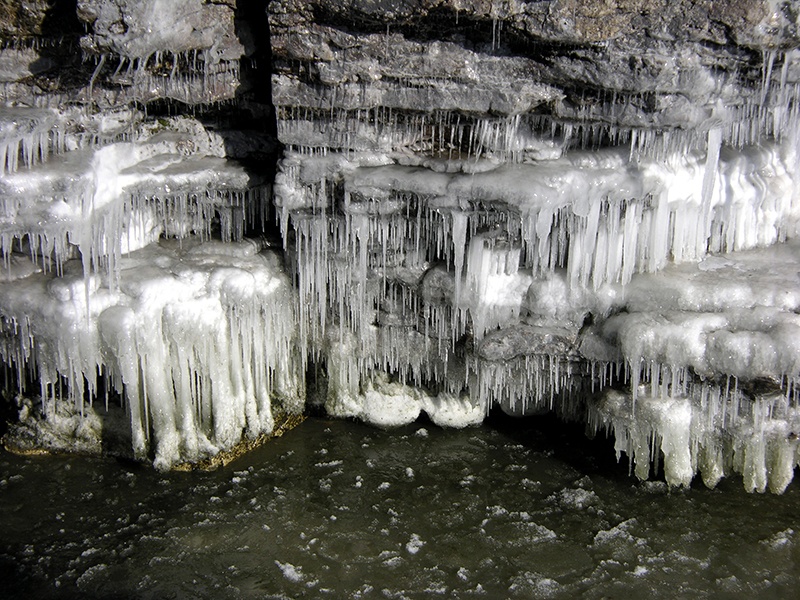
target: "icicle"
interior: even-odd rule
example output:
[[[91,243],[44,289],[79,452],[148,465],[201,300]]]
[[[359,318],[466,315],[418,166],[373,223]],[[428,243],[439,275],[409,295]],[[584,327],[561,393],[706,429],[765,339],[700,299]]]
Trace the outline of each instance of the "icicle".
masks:
[[[467,215],[459,211],[454,211],[452,214],[453,227],[452,225],[452,235],[454,251],[455,282],[453,304],[454,308],[460,305],[462,282],[462,274],[466,249],[466,237],[468,220]]]
[[[105,53],[100,56],[100,59],[97,65],[90,78],[88,86],[88,100],[90,103],[93,102],[93,92],[94,84],[98,76],[105,64],[107,57]]]

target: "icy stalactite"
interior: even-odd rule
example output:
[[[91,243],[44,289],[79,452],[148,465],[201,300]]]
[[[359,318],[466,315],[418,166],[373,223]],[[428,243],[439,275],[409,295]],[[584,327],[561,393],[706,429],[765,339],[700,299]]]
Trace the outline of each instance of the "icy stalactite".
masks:
[[[659,270],[670,261],[699,260],[707,253],[743,249],[775,243],[796,231],[798,215],[795,201],[793,164],[795,151],[791,142],[735,151],[728,149],[722,157],[720,131],[709,132],[706,155],[673,156],[669,162],[643,161],[631,163],[617,151],[574,153],[560,159],[528,165],[500,165],[484,162],[484,168],[469,172],[440,173],[417,166],[363,164],[394,162],[393,155],[343,158],[314,157],[286,159],[303,165],[302,169],[285,169],[275,188],[279,205],[290,209],[304,207],[332,206],[331,199],[323,196],[337,178],[343,179],[346,197],[358,196],[384,206],[409,205],[409,197],[428,210],[464,214],[471,232],[485,224],[485,212],[464,210],[469,205],[495,206],[502,203],[496,224],[521,246],[519,267],[540,274],[564,265],[572,285],[597,288],[606,283],[627,282],[635,272]],[[462,235],[463,225],[457,216],[432,240],[433,258],[449,260],[449,251],[460,264],[468,241]]]
[[[78,417],[110,424],[115,418],[85,404],[105,388],[115,390],[123,398],[133,455],[163,468],[207,458],[240,442],[273,431],[273,406],[295,414],[303,409],[305,356],[295,337],[295,295],[277,257],[261,252],[262,244],[243,240],[246,224],[261,224],[268,213],[269,185],[226,157],[228,139],[187,116],[147,120],[135,111],[106,112],[96,116],[76,108],[62,111],[21,109],[4,111],[8,145],[20,158],[17,168],[6,172],[1,183],[0,237],[5,264],[0,304],[3,322],[2,360],[14,369],[18,383],[39,380],[42,405],[41,427],[30,417],[19,431],[45,433],[50,430],[66,432],[60,449],[70,446],[69,425]],[[36,160],[26,160],[13,139],[21,124],[37,121],[52,146]],[[51,140],[64,139],[56,152]]]
[[[672,436],[654,447],[649,441],[654,431],[679,430],[693,418],[690,394],[722,394],[713,384],[701,389],[697,378],[726,375],[734,382],[766,377],[789,382],[798,373],[793,342],[793,294],[785,284],[795,261],[792,246],[782,246],[788,271],[760,284],[754,279],[770,268],[746,254],[718,256],[717,252],[769,246],[795,235],[798,217],[794,180],[796,150],[789,134],[781,142],[737,149],[724,144],[724,131],[716,127],[702,134],[702,149],[657,159],[615,151],[572,152],[527,164],[499,163],[489,159],[447,162],[448,168],[435,168],[423,157],[401,153],[329,152],[314,147],[286,154],[274,189],[285,232],[294,232],[293,256],[312,332],[306,340],[328,340],[317,356],[328,363],[328,412],[387,425],[416,418],[425,397],[440,393],[470,399],[471,405],[484,411],[495,405],[514,415],[553,409],[566,418],[581,418],[585,398],[610,386],[631,386],[633,393],[623,397],[628,416],[615,421],[615,433],[642,477],[659,454],[665,455],[669,483],[686,486],[698,469],[687,439]],[[701,473],[712,486],[722,474],[743,471],[729,465],[734,449],[708,441],[702,452],[710,466]],[[776,450],[784,464],[792,463],[788,451]],[[593,314],[599,324],[580,327]],[[387,406],[386,422],[378,414],[381,405]],[[784,489],[779,477],[770,489]],[[741,449],[749,443],[737,432]]]
[[[435,424],[459,428],[483,422],[487,409],[487,403],[464,392],[430,391],[419,385],[410,385],[392,378],[384,371],[375,368],[366,376],[369,366],[368,349],[358,346],[352,334],[344,334],[334,331],[329,334],[327,351],[328,365],[327,397],[324,405],[328,414],[338,417],[356,417],[375,425],[383,427],[393,427],[414,422],[424,411]],[[374,347],[378,341],[374,338],[370,341]]]
[[[46,163],[52,158],[77,149],[100,147],[112,142],[126,141],[138,134],[141,117],[138,111],[122,108],[97,116],[84,109],[73,107],[59,108],[16,106],[0,106],[0,173],[11,175],[22,169],[29,169],[38,164]]]
[[[180,52],[157,51],[138,57],[132,57],[101,54],[92,84],[96,78],[110,88],[121,88],[129,101],[146,102],[157,99],[168,99],[189,104],[211,103],[232,99],[240,81],[240,65],[238,60],[220,60],[212,51],[187,50]],[[94,85],[90,85],[87,94],[90,99],[95,98]],[[110,75],[104,74],[111,69],[106,65],[114,62],[116,66]]]
[[[687,83],[674,86],[648,81],[644,90],[595,88],[596,82],[589,86],[597,97],[577,98],[562,73],[547,73],[548,67],[514,57],[491,58],[448,46],[435,49],[439,60],[423,61],[417,68],[423,72],[429,64],[454,64],[454,71],[428,76],[412,73],[407,62],[395,69],[392,57],[358,56],[355,60],[335,56],[342,49],[332,48],[333,55],[315,60],[306,55],[295,57],[300,65],[284,65],[274,77],[279,138],[293,150],[309,147],[345,152],[372,150],[382,152],[405,150],[431,162],[470,159],[486,158],[513,163],[556,158],[567,149],[595,149],[608,146],[629,147],[632,159],[662,160],[671,155],[705,151],[709,131],[718,130],[722,143],[737,148],[759,144],[772,139],[781,141],[797,129],[799,86],[796,74],[796,52],[765,51],[760,70],[741,64],[741,56],[726,67],[703,65],[690,53],[680,56],[687,68]],[[523,80],[509,90],[507,81],[498,80],[495,71],[511,70],[518,79],[523,72],[538,73],[542,79]],[[676,57],[656,55],[650,58],[661,67]],[[372,38],[363,41],[366,53],[379,53]],[[577,76],[586,76],[576,64]],[[421,49],[409,42],[417,53]]]
[[[131,141],[146,135],[149,125],[143,122],[143,115],[137,110],[124,106],[96,113],[89,109],[70,105],[62,106],[58,99],[51,103],[52,97],[28,98],[32,105],[8,102],[0,108],[0,167],[3,174],[14,174],[21,169],[28,169],[71,151],[82,149],[99,148],[111,143]]]
[[[31,257],[60,272],[62,263],[74,254],[73,246],[80,253],[87,271],[111,273],[113,286],[120,256],[154,242],[163,233],[180,237],[194,233],[207,234],[213,218],[219,215],[223,239],[241,238],[245,221],[255,222],[266,210],[267,195],[263,182],[256,181],[239,166],[226,161],[212,139],[204,139],[188,125],[186,132],[139,132],[139,141],[110,143],[98,148],[77,149],[62,156],[51,158],[46,164],[7,174],[0,185],[4,196],[0,221],[3,253],[7,261],[15,242],[26,240]]]
[[[44,110],[32,111],[22,111],[4,108],[0,112],[0,168],[4,174],[17,171],[21,162],[23,167],[30,167],[35,163],[45,161],[50,153],[58,153],[63,152],[65,140],[56,128],[56,112]]]
[[[167,468],[180,461],[195,461],[236,445],[244,435],[251,438],[272,431],[272,400],[282,401],[293,411],[303,394],[302,364],[295,345],[294,293],[276,257],[260,252],[259,244],[249,241],[223,243],[186,240],[181,244],[166,241],[134,252],[121,259],[119,289],[113,292],[94,277],[87,293],[81,270],[67,263],[64,276],[34,275],[2,289],[3,341],[0,350],[4,362],[37,374],[42,384],[42,399],[58,396],[61,381],[70,401],[81,407],[86,389],[89,399],[96,394],[100,368],[110,385],[123,396],[130,419],[133,452],[138,459],[153,454],[156,467]],[[58,415],[50,413],[44,418],[56,420]]]
[[[617,373],[600,384],[630,385],[630,392],[606,391],[596,403],[589,404],[592,427],[613,430],[619,452],[625,452],[639,477],[644,478],[663,460],[665,476],[671,485],[688,485],[698,473],[710,488],[728,473],[742,474],[747,491],[784,491],[798,462],[797,445],[800,362],[797,310],[800,306],[800,289],[796,282],[797,242],[789,242],[780,246],[708,257],[696,265],[671,265],[660,276],[637,275],[626,288],[607,291],[605,311],[619,312],[583,331],[579,352],[588,360],[599,362],[593,370],[605,373],[612,364]],[[602,303],[591,310],[603,311]]]
[[[297,297],[279,294],[278,302],[295,305],[291,314],[262,298],[255,271],[214,256],[241,257],[243,230],[266,212],[264,183],[226,160],[225,143],[184,118],[138,126],[113,139],[99,132],[81,138],[63,128],[61,115],[41,110],[0,129],[4,193],[0,227],[6,279],[23,288],[41,280],[64,324],[84,319],[76,330],[37,331],[38,323],[10,317],[4,349],[21,374],[32,364],[51,399],[63,379],[74,398],[95,391],[98,364],[127,398],[134,448],[140,457],[154,449],[159,466],[207,454],[271,427],[270,398],[281,393],[298,409],[304,369],[311,362],[327,382],[323,403],[332,415],[354,416],[385,426],[406,423],[425,411],[437,423],[460,426],[477,422],[495,405],[514,415],[552,409],[567,417],[580,417],[581,398],[610,386],[632,388],[596,418],[612,425],[641,475],[661,451],[670,483],[687,484],[699,459],[712,465],[701,472],[710,483],[733,467],[759,490],[767,483],[761,465],[793,462],[789,450],[747,445],[745,430],[762,440],[794,406],[798,369],[794,293],[786,282],[762,282],[771,299],[740,283],[755,272],[738,273],[715,253],[766,247],[797,235],[798,78],[794,51],[765,50],[759,63],[753,49],[791,46],[752,40],[739,49],[737,25],[730,31],[704,30],[708,44],[670,32],[670,39],[624,33],[627,23],[591,23],[572,15],[545,25],[532,16],[540,7],[515,2],[467,7],[469,36],[431,31],[427,6],[403,8],[420,17],[425,35],[361,32],[344,7],[316,12],[313,3],[275,3],[269,9],[278,136],[287,149],[275,180],[275,203]],[[233,21],[232,3],[122,1],[85,3],[87,78],[72,97],[91,107],[157,99],[193,105],[235,99],[249,42],[244,20]],[[207,255],[164,259],[125,268],[163,236],[208,239],[212,221],[223,241]],[[760,377],[777,383],[787,401],[762,419],[750,396],[721,391],[720,380],[743,386]],[[709,441],[694,455],[694,440],[714,435],[720,410],[720,431],[736,431],[736,446]],[[153,293],[157,280],[184,298],[171,303]],[[173,27],[152,24],[154,14],[173,17]],[[706,283],[697,283],[695,271],[670,269],[695,263]],[[704,407],[705,428],[695,428],[697,406]],[[201,280],[206,286],[198,296],[186,291]]]
[[[462,161],[485,159],[516,163],[559,158],[566,144],[564,140],[547,132],[541,118],[518,115],[507,117],[474,117],[455,110],[436,111],[433,115],[408,113],[385,106],[351,110],[339,108],[332,109],[291,106],[279,107],[277,109],[279,138],[293,151],[302,152],[304,147],[353,152],[372,150],[381,152],[406,150],[428,159],[431,165],[446,169],[448,163],[452,163],[451,168]]]
[[[468,315],[471,320],[472,332],[476,341],[481,340],[488,331],[508,326],[518,321],[525,296],[532,282],[531,274],[519,271],[520,248],[503,237],[479,235],[471,237],[467,258],[467,266],[462,290],[455,305],[462,314],[459,321],[466,323]]]
[[[656,471],[661,460],[667,484],[687,487],[698,472],[707,486],[714,487],[722,477],[734,473],[742,475],[745,489],[749,491],[782,493],[793,478],[794,470],[800,460],[798,452],[798,430],[800,426],[800,415],[796,401],[789,403],[781,392],[748,398],[736,389],[722,394],[717,386],[695,386],[690,394],[681,396],[653,397],[644,392],[640,393],[634,410],[630,396],[610,390],[596,403],[590,406],[590,425],[594,430],[607,429],[613,431],[618,459],[623,452],[628,456],[638,478],[647,480],[653,467]]]

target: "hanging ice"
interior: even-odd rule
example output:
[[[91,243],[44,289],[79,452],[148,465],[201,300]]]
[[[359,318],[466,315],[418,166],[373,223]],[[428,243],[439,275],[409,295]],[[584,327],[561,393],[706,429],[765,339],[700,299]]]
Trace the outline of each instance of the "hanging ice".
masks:
[[[612,431],[642,479],[661,463],[671,485],[688,485],[698,472],[709,486],[728,473],[742,473],[747,489],[782,491],[797,464],[797,381],[800,362],[797,277],[799,78],[795,22],[768,1],[732,20],[725,2],[692,4],[692,23],[703,26],[687,32],[674,5],[633,12],[620,5],[599,20],[588,8],[524,2],[399,3],[390,29],[374,3],[270,2],[268,31],[248,29],[262,15],[250,2],[81,1],[83,78],[67,95],[48,95],[28,79],[9,82],[0,118],[0,243],[5,260],[0,309],[4,322],[2,355],[24,379],[41,381],[42,407],[82,439],[91,439],[97,422],[84,402],[107,384],[125,397],[133,451],[164,466],[201,457],[271,428],[273,399],[299,411],[307,369],[312,397],[330,413],[393,427],[426,413],[435,423],[458,427],[478,423],[493,406],[518,416],[550,410]],[[229,146],[208,123],[257,121],[273,109],[283,150],[272,189],[286,267],[243,235],[265,230],[270,166],[244,167],[229,160]],[[270,38],[272,73],[253,63],[269,55],[257,39]],[[33,404],[22,398],[20,412],[32,419]],[[203,118],[163,116],[196,109]],[[260,89],[262,106],[249,103]]]
[[[761,69],[745,74],[698,49],[669,55],[674,46],[641,45],[641,60],[612,45],[589,49],[579,43],[574,56],[527,53],[517,37],[505,47],[497,19],[504,20],[512,37],[537,27],[527,16],[537,8],[510,2],[495,14],[469,4],[470,19],[492,21],[492,44],[464,48],[456,37],[425,43],[412,34],[376,35],[333,19],[298,27],[307,18],[279,5],[271,12],[277,73],[272,77],[280,140],[287,145],[275,183],[275,202],[303,301],[303,335],[328,378],[324,403],[329,412],[386,424],[414,419],[423,405],[419,394],[461,396],[486,412],[495,405],[514,415],[549,410],[611,428],[643,478],[662,459],[669,484],[686,486],[699,470],[710,486],[726,473],[744,473],[747,489],[765,489],[767,477],[754,478],[778,458],[732,458],[783,428],[790,432],[786,444],[771,441],[783,465],[769,486],[781,491],[796,461],[789,415],[797,405],[794,294],[795,246],[783,245],[798,234],[797,82],[793,54],[763,53]],[[768,380],[785,402],[765,419],[754,417],[763,404],[748,385]],[[786,259],[787,273],[765,281],[755,267],[719,267],[776,260]],[[697,404],[704,406],[737,406],[739,417],[711,418]],[[427,19],[426,9],[408,7],[409,18]],[[771,247],[753,257],[724,254]],[[735,436],[738,451],[722,442],[725,435]],[[614,65],[595,67],[599,54]],[[642,80],[648,91],[631,92]],[[555,33],[536,30],[544,40]]]
[[[273,431],[273,406],[292,413],[302,409],[304,356],[296,346],[294,293],[277,257],[264,250],[259,242],[242,240],[245,224],[261,220],[267,195],[262,182],[225,157],[222,141],[194,120],[179,118],[152,124],[128,123],[126,141],[107,140],[105,145],[80,145],[60,156],[40,156],[46,162],[29,161],[4,176],[1,230],[5,283],[0,288],[3,331],[0,355],[5,363],[14,366],[21,386],[30,375],[39,380],[44,423],[31,425],[41,431],[64,429],[74,414],[94,414],[84,400],[115,391],[121,395],[128,418],[133,456],[140,459],[151,457],[160,469],[209,457],[238,443],[243,435],[250,438]],[[99,443],[101,432],[82,427],[83,444]],[[61,116],[51,111],[36,111],[55,121]],[[212,224],[222,241],[210,242]],[[60,448],[71,443],[71,435],[63,433]],[[33,412],[26,407],[22,426]],[[158,241],[163,234],[177,241]],[[65,403],[74,407],[73,412],[62,410]],[[17,109],[15,119],[28,113]]]
[[[0,211],[0,236],[5,257],[16,245],[25,244],[32,258],[43,262],[45,268],[59,270],[62,262],[79,250],[87,269],[100,270],[115,274],[115,263],[122,254],[154,242],[163,233],[179,235],[208,232],[213,216],[220,215],[224,239],[240,237],[246,210],[261,213],[266,197],[260,191],[264,181],[254,181],[241,167],[225,161],[220,141],[213,138],[194,120],[180,119],[171,126],[172,132],[159,132],[152,126],[141,128],[132,122],[128,135],[136,140],[74,150],[37,166],[28,161],[29,167],[6,174],[0,184],[4,201]]]
[[[160,242],[121,258],[118,290],[110,290],[104,277],[93,275],[86,284],[79,262],[67,261],[62,277],[40,273],[17,280],[14,285],[0,288],[0,304],[3,308],[3,338],[0,355],[6,364],[15,365],[22,377],[29,368],[40,380],[42,401],[66,391],[77,408],[84,404],[84,390],[91,398],[98,393],[98,374],[123,397],[130,420],[133,454],[145,459],[152,450],[156,467],[169,467],[180,461],[196,461],[239,443],[243,432],[251,438],[273,430],[272,400],[280,401],[287,411],[296,411],[303,395],[302,362],[295,346],[293,291],[281,268],[279,258],[249,241],[225,244],[188,239],[183,242]],[[44,419],[57,420],[59,415],[50,412]]]

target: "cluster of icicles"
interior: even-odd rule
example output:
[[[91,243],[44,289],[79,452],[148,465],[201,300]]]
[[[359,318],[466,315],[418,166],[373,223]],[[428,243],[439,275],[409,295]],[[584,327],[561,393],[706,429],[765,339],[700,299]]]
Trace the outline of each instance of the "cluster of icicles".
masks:
[[[799,222],[797,89],[768,67],[764,86],[771,100],[743,115],[723,115],[702,131],[669,134],[584,123],[556,124],[529,117],[471,119],[448,112],[411,116],[382,108],[327,115],[280,108],[279,136],[290,141],[273,189],[294,288],[277,256],[241,238],[246,221],[256,222],[266,211],[267,192],[251,175],[225,159],[221,144],[190,118],[136,129],[97,123],[97,134],[77,140],[63,115],[42,111],[0,113],[4,170],[0,230],[6,281],[0,289],[3,332],[0,355],[23,379],[38,378],[43,399],[58,394],[63,381],[78,412],[99,389],[98,374],[124,397],[135,456],[153,458],[159,468],[200,459],[271,429],[273,401],[297,411],[304,400],[306,360],[322,365],[327,386],[321,401],[331,415],[358,417],[385,426],[411,422],[423,411],[436,423],[455,427],[480,422],[494,404],[515,415],[552,409],[567,417],[585,416],[584,398],[609,387],[632,386],[631,394],[608,392],[589,410],[592,425],[611,428],[642,478],[662,453],[668,482],[686,486],[698,470],[711,486],[726,472],[743,472],[748,489],[783,491],[797,461],[795,379],[800,368],[800,351],[790,343],[796,299],[779,304],[784,283],[773,284],[772,325],[740,323],[743,332],[719,333],[715,358],[727,351],[736,364],[673,355],[648,339],[671,344],[656,318],[625,317],[638,275],[663,271],[671,263],[698,263],[710,254],[766,247],[796,236]],[[121,62],[111,77],[177,77],[189,57]],[[738,391],[736,380],[774,378],[782,393],[755,397]],[[626,144],[624,149],[569,149],[600,138]],[[766,351],[754,370],[750,349],[776,349],[784,360],[770,363]],[[709,367],[708,383],[697,384],[699,367]],[[211,223],[219,227],[221,242],[210,242]],[[100,59],[93,80],[105,73],[108,59]],[[588,312],[605,323],[585,326]],[[650,312],[687,310],[665,304]]]
[[[352,158],[291,155],[284,159],[276,196],[286,230],[290,219],[299,239],[302,278],[320,289],[307,290],[321,298],[342,291],[332,302],[346,302],[350,287],[334,280],[329,290],[317,273],[327,273],[330,255],[350,255],[357,259],[350,269],[363,275],[371,268],[383,268],[382,257],[411,256],[442,260],[455,269],[456,286],[465,274],[468,280],[482,280],[479,255],[465,261],[471,242],[480,233],[487,251],[503,245],[515,253],[501,268],[510,274],[525,268],[537,276],[564,267],[571,286],[597,288],[608,283],[628,283],[635,272],[656,272],[670,262],[698,261],[708,253],[736,251],[782,242],[797,226],[795,168],[798,155],[794,140],[728,152],[722,157],[719,130],[708,131],[708,154],[674,157],[670,163],[646,162],[630,163],[619,151],[575,152],[558,159],[527,165],[504,165],[479,173],[439,173],[417,166],[401,166],[374,156]],[[343,186],[341,205],[333,203],[336,172],[340,169]],[[326,228],[315,227],[314,218],[325,218]]]
[[[118,392],[129,421],[132,452],[136,458],[153,460],[156,467],[167,468],[179,462],[201,460],[273,429],[273,403],[280,401],[286,410],[299,411],[304,393],[303,358],[294,345],[295,304],[293,291],[278,258],[260,244],[241,239],[246,222],[258,223],[268,202],[268,189],[223,155],[222,144],[191,119],[176,118],[160,124],[124,123],[117,136],[74,141],[69,124],[82,115],[57,113],[43,109],[16,109],[2,112],[6,156],[17,153],[3,177],[0,234],[4,264],[0,295],[2,321],[0,356],[21,382],[39,380],[44,427],[59,429],[64,445],[86,430],[64,431],[72,421],[53,409],[53,400],[72,405],[73,413],[93,412],[91,401],[102,390]],[[113,114],[98,129],[109,130]],[[221,241],[211,241],[212,225]],[[85,130],[92,117],[86,116],[80,128]]]
[[[634,406],[630,395],[615,391],[607,391],[600,400],[589,407],[589,428],[596,432],[601,429],[613,431],[618,458],[623,451],[631,460],[631,465],[640,479],[648,479],[651,469],[657,472],[663,459],[663,473],[667,483],[673,486],[688,486],[698,472],[707,486],[713,488],[722,477],[735,473],[741,474],[746,491],[782,493],[792,480],[798,461],[798,440],[800,436],[800,414],[796,393],[771,392],[762,395],[746,396],[737,389],[734,381],[724,386],[706,384],[690,386],[685,394],[651,395],[641,390]]]
[[[192,105],[206,103],[214,103],[231,99],[240,81],[239,75],[240,65],[238,60],[217,60],[211,51],[191,50],[183,52],[157,51],[143,57],[129,57],[106,53],[90,56],[97,63],[89,82],[89,94],[91,98],[95,86],[101,84],[110,90],[124,88],[127,99],[143,102],[158,99],[168,99]]]
[[[659,272],[672,263],[698,263],[711,254],[769,247],[795,237],[800,219],[798,197],[797,88],[782,74],[763,105],[734,108],[704,131],[660,132],[584,124],[548,126],[538,117],[469,119],[445,111],[432,116],[410,115],[385,108],[322,112],[294,107],[279,109],[279,133],[291,146],[281,163],[274,194],[287,242],[292,232],[293,263],[301,300],[300,337],[328,363],[327,409],[332,413],[388,423],[386,415],[397,407],[394,422],[406,422],[420,411],[399,406],[385,382],[387,372],[408,390],[425,389],[426,399],[415,404],[428,412],[431,397],[455,397],[485,413],[495,404],[516,415],[550,408],[569,418],[585,416],[585,399],[593,394],[605,399],[590,408],[592,426],[611,428],[642,479],[662,452],[670,485],[687,485],[698,471],[712,487],[724,473],[743,473],[747,490],[784,490],[798,461],[795,385],[800,355],[792,345],[776,346],[770,329],[730,335],[737,366],[708,358],[726,382],[762,376],[779,382],[780,392],[768,402],[709,382],[701,385],[691,363],[668,362],[681,377],[663,385],[655,396],[638,390],[655,380],[639,366],[660,357],[642,355],[616,340],[597,342],[606,354],[582,350],[582,337],[598,338],[591,327],[586,334],[580,325],[589,311],[601,319],[626,306],[618,299],[637,274]],[[747,352],[783,352],[783,361],[752,360],[767,371],[744,367]],[[578,136],[578,145],[600,138],[626,144],[612,149],[568,150]],[[633,386],[632,394],[600,393],[605,387]],[[636,333],[671,340],[655,329],[643,327]],[[376,416],[375,394],[384,400],[384,415]],[[721,356],[724,347],[705,349]]]
[[[584,290],[586,310],[609,311],[602,301],[612,288],[619,296],[636,273],[660,271],[670,260],[700,261],[708,250],[739,250],[767,246],[796,231],[798,215],[791,147],[747,148],[718,160],[719,140],[712,131],[707,155],[683,158],[681,168],[637,164],[651,177],[648,197],[613,197],[623,172],[632,173],[613,153],[608,168],[584,170],[597,195],[586,202],[586,186],[576,185],[576,164],[563,162],[521,167],[535,173],[521,185],[533,198],[524,203],[507,170],[502,176],[469,175],[475,194],[464,193],[459,174],[434,174],[411,166],[345,167],[344,191],[338,195],[331,180],[302,181],[295,160],[309,173],[330,173],[330,158],[287,158],[275,193],[287,228],[294,232],[295,269],[301,300],[301,337],[328,361],[329,376],[326,407],[333,414],[395,424],[414,418],[420,409],[400,411],[390,420],[391,394],[372,382],[391,372],[401,382],[457,398],[484,413],[494,404],[515,415],[551,408],[569,418],[583,416],[585,398],[609,385],[633,385],[633,395],[610,392],[592,411],[591,424],[614,430],[618,448],[625,451],[643,479],[663,452],[668,483],[687,486],[698,471],[711,486],[724,474],[742,473],[748,490],[783,491],[797,461],[797,393],[779,392],[774,411],[740,393],[723,394],[713,383],[695,387],[691,361],[676,381],[638,369],[648,350],[670,354],[670,349],[645,348],[620,337],[613,352],[588,359],[577,350],[582,311],[571,314],[569,304],[549,308],[547,297],[553,273],[562,273],[563,290]],[[706,368],[729,376],[728,382],[755,377],[784,378],[783,390],[793,390],[800,354],[793,345],[779,345],[771,330],[759,331],[710,335]],[[668,333],[620,316],[621,336],[645,340],[654,335],[677,350],[696,328],[687,312],[677,342]],[[534,185],[548,169],[559,171],[547,195]],[[638,391],[640,386],[665,380],[657,395]],[[748,352],[778,353],[779,362],[747,356]],[[371,406],[369,398],[382,393],[382,413]],[[503,211],[480,198],[506,199]],[[787,313],[782,327],[796,327],[793,313]],[[556,304],[571,297],[566,291],[551,301]]]
[[[601,146],[629,147],[631,158],[663,160],[694,151],[704,152],[709,129],[717,129],[722,143],[735,148],[756,145],[770,139],[781,140],[786,134],[797,130],[800,107],[796,100],[800,94],[800,87],[793,73],[798,60],[797,52],[764,51],[761,78],[750,90],[742,90],[737,82],[718,78],[717,88],[736,87],[740,97],[709,98],[706,119],[687,128],[658,123],[658,114],[640,114],[641,120],[652,120],[649,126],[626,124],[625,116],[636,104],[647,104],[635,93],[608,92],[608,98],[561,117],[544,114],[512,114],[500,116],[487,116],[436,105],[436,93],[431,94],[428,111],[417,111],[418,101],[406,106],[396,100],[393,106],[376,105],[371,82],[322,85],[309,89],[307,104],[282,104],[296,99],[277,97],[278,137],[291,151],[303,154],[399,150],[426,158],[434,166],[437,160],[451,162],[490,160],[515,163],[557,157],[566,148],[592,149]],[[294,84],[291,78],[275,76],[278,93]],[[398,86],[419,87],[417,79],[399,79]],[[425,80],[432,90],[451,81]],[[353,108],[354,98],[368,99],[363,107]]]
[[[29,253],[33,261],[59,273],[65,260],[80,256],[87,271],[104,272],[113,280],[118,276],[117,262],[123,254],[151,244],[163,234],[181,236],[194,232],[209,238],[213,221],[218,219],[223,240],[238,239],[242,235],[245,218],[259,219],[268,202],[268,192],[262,182],[254,183],[242,168],[224,159],[220,143],[201,133],[203,127],[191,120],[179,120],[178,131],[159,131],[160,125],[143,126],[139,115],[129,113],[107,120],[113,124],[95,123],[95,130],[87,134],[87,120],[78,112],[64,114],[48,109],[13,109],[0,113],[2,131],[10,133],[0,144],[7,156],[7,170],[0,185],[3,198],[0,219],[0,240],[6,265],[12,251]],[[80,136],[70,130],[82,129]]]

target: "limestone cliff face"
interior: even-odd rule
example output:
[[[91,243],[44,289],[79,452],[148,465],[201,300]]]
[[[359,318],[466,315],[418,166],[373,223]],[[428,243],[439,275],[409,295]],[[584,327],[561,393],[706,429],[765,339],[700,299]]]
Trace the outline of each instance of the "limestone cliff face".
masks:
[[[233,99],[240,90],[240,60],[258,53],[249,22],[235,2],[205,2],[201,0],[147,0],[143,1],[67,0],[45,2],[27,1],[0,4],[0,37],[6,41],[0,59],[0,78],[15,85],[6,89],[5,97],[25,103],[33,97],[57,94],[59,101],[93,103],[105,108],[124,106],[132,102],[175,101],[191,105],[213,103]]]
[[[118,388],[167,390],[137,394],[129,414],[134,452],[163,466],[207,456],[272,428],[272,397],[295,411],[304,392],[303,368],[318,374],[308,398],[336,416],[355,416],[383,426],[408,422],[424,411],[435,423],[453,427],[480,422],[494,405],[516,415],[548,410],[616,430],[619,449],[634,457],[640,477],[647,477],[651,457],[664,453],[668,482],[684,486],[699,471],[710,486],[728,471],[743,472],[749,489],[783,490],[797,461],[800,285],[795,278],[800,211],[797,193],[800,65],[799,2],[775,0],[552,0],[80,0],[0,2],[0,145],[2,249],[19,279],[76,322],[89,346],[73,361],[61,331],[40,318],[35,336],[16,326],[27,317],[9,282],[1,300],[4,360],[19,365],[33,362],[46,389],[61,377],[94,390],[99,364]],[[160,335],[147,337],[141,289],[162,277],[197,283],[208,277],[194,297],[215,305],[217,346],[199,343],[177,303],[162,314]],[[263,245],[234,244],[247,232],[261,238],[269,210],[279,223],[290,286],[279,261],[263,258]],[[277,281],[279,303],[244,276],[210,275],[226,268]],[[266,359],[247,362],[224,349],[232,338],[246,357],[261,356],[264,324],[275,330]],[[183,251],[162,238],[206,238],[214,233],[225,243]],[[126,247],[158,260],[157,276],[123,255]],[[161,351],[161,364],[129,370],[131,355]],[[72,310],[81,297],[99,312]],[[147,422],[150,400],[164,409]],[[272,133],[283,146],[277,168]]]
[[[157,52],[183,53],[189,51],[211,51],[211,59],[239,60],[246,51],[236,33],[235,12],[236,2],[168,1],[150,1],[146,2],[126,1],[110,2],[103,0],[79,0],[77,7],[79,18],[89,26],[91,32],[82,38],[82,48],[94,53],[111,53],[128,58],[141,58]],[[160,22],[168,26],[157,26]]]
[[[272,2],[270,10],[277,73],[300,69],[303,77],[276,80],[276,104],[290,103],[310,87],[309,102],[355,108],[362,93],[364,106],[381,103],[408,109],[424,106],[432,110],[460,109],[466,113],[499,115],[535,113],[565,119],[633,127],[699,127],[726,116],[713,113],[760,101],[764,53],[793,49],[797,42],[797,18],[793,3],[755,2],[516,2],[463,2],[457,0],[425,2]],[[796,81],[797,71],[790,58],[785,81]],[[338,91],[335,101],[326,96],[334,87]]]

